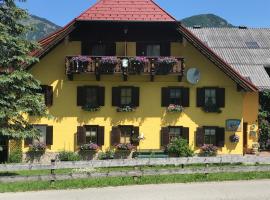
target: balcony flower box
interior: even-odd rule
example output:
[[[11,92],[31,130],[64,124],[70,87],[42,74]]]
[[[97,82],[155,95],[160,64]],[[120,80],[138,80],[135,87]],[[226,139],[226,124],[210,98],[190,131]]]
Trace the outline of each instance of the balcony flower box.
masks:
[[[134,107],[128,106],[125,106],[121,107],[117,107],[116,111],[119,112],[134,112],[136,109]]]
[[[71,64],[72,68],[71,71],[74,71],[72,72],[77,73],[86,72],[89,64],[91,62],[91,58],[86,56],[76,56],[72,58],[71,58],[70,62],[73,64]]]
[[[91,142],[89,144],[85,144],[80,146],[80,149],[79,154],[82,158],[84,160],[93,160],[95,158],[100,147],[96,144]]]
[[[83,106],[82,105],[82,109],[85,111],[92,112],[96,112],[100,110],[101,109],[100,106],[95,105],[91,105],[87,104]]]
[[[135,58],[131,58],[130,61],[129,73],[132,74],[141,74],[144,70],[144,68],[147,62],[148,64],[149,60],[145,57],[133,57]]]
[[[121,143],[115,146],[115,158],[118,159],[127,159],[130,155],[132,151],[133,149],[134,151],[134,146],[131,144],[123,144]]]
[[[231,143],[235,143],[236,144],[237,142],[238,144],[240,139],[238,135],[235,134],[230,136],[230,141]]]
[[[170,113],[179,113],[183,112],[184,108],[180,105],[170,104],[167,109],[167,112]]]
[[[201,147],[201,151],[200,155],[204,157],[212,157],[217,155],[218,148],[215,146],[211,144],[205,144]]]
[[[41,158],[45,153],[46,149],[46,144],[39,142],[29,145],[29,149],[27,153],[27,160],[33,162],[33,161],[37,161],[39,162]]]
[[[99,72],[102,74],[113,74],[117,65],[119,62],[119,60],[115,57],[102,57],[100,61]]]
[[[172,73],[173,66],[177,64],[178,62],[178,60],[176,58],[172,57],[164,57],[162,58],[158,58],[157,62],[156,73],[158,75],[166,75],[170,73],[171,71]]]

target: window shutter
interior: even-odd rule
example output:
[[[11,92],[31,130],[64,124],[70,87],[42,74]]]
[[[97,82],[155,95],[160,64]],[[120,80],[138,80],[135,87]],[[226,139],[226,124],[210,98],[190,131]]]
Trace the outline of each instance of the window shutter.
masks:
[[[139,141],[138,140],[134,141],[132,139],[138,139],[139,135],[139,127],[133,127],[133,132],[131,136],[131,140],[132,145],[137,146],[139,146]]]
[[[223,128],[217,127],[216,130],[216,146],[219,147],[224,147],[225,143],[225,128]]]
[[[170,51],[171,45],[170,47],[170,42],[163,42],[165,43],[161,43],[160,47],[161,49],[160,56],[170,56],[171,54],[171,49]]]
[[[116,43],[106,43],[106,56],[116,56]]]
[[[217,106],[221,108],[224,108],[225,106],[225,88],[218,88],[216,89],[217,99]]]
[[[99,105],[100,106],[104,106],[105,104],[105,87],[98,87],[98,97],[99,103],[98,101]]]
[[[24,145],[27,146],[31,145],[33,143],[33,139],[31,138],[26,138],[24,141]]]
[[[89,42],[83,41],[81,43],[81,55],[90,55],[90,51],[91,47],[89,46],[91,46]]]
[[[147,54],[146,49],[146,44],[145,43],[137,42],[136,45],[136,55],[139,56],[146,56],[146,52]]]
[[[182,91],[182,102],[181,102],[183,107],[189,107],[190,103],[189,102],[189,96],[190,96],[189,92],[189,88],[183,88]]]
[[[85,88],[84,86],[81,86],[77,87],[77,106],[84,106],[85,104],[85,100],[86,94],[85,96],[86,92],[85,94]]]
[[[169,105],[169,88],[162,88],[161,94],[162,92],[161,97],[162,95],[161,103],[161,107],[168,107]]]
[[[78,126],[77,129],[77,144],[78,146],[82,145],[86,143],[86,132],[85,127]]]
[[[187,127],[182,127],[182,133],[181,134],[183,139],[187,140],[188,144],[189,142],[189,128]]]
[[[161,145],[162,147],[166,147],[169,143],[169,128],[167,127],[163,127],[161,130]]]
[[[120,143],[120,139],[121,133],[120,129],[117,127],[112,127],[111,136],[111,146],[112,146],[116,145]]]
[[[53,105],[53,87],[51,86],[47,86],[47,89],[45,95],[45,105],[48,106],[48,107]]]
[[[104,126],[99,126],[98,128],[97,143],[99,147],[100,145],[100,147],[104,145]]]
[[[199,147],[203,146],[204,144],[204,129],[202,127],[198,127],[196,133],[196,146]]]
[[[116,106],[114,107],[120,106],[120,87],[113,87],[112,90],[112,106]]]
[[[205,89],[203,88],[197,88],[197,107],[203,107],[205,104]]]
[[[53,126],[47,126],[46,129],[46,145],[53,145]]]
[[[132,90],[132,102],[134,103],[132,103],[134,107],[139,107],[140,95],[139,97],[140,92],[140,88],[138,87],[133,87]]]

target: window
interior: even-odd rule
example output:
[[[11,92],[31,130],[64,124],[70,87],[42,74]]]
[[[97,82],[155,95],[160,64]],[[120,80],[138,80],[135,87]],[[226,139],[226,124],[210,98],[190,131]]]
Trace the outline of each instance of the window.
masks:
[[[211,144],[216,145],[216,129],[214,128],[205,128],[204,131],[205,132],[204,137],[204,143],[207,144]]]
[[[181,89],[169,89],[169,102],[170,104],[181,105]]]
[[[181,127],[169,127],[169,141],[170,143],[173,139],[178,138],[178,140],[181,136]]]
[[[92,55],[95,56],[105,56],[106,54],[106,45],[104,44],[96,44],[92,46]]]
[[[216,105],[216,90],[214,89],[205,89],[205,104],[208,105]]]
[[[120,136],[120,143],[127,144],[131,143],[131,138],[133,131],[133,127],[131,126],[120,126],[121,135]]]
[[[131,105],[132,103],[132,89],[130,88],[121,88],[121,92],[120,90],[121,95],[120,99],[121,103],[122,106]]]
[[[266,66],[268,67],[265,67],[265,71],[266,71],[269,77],[270,77],[270,66]]]
[[[146,56],[148,56],[155,57],[160,56],[160,45],[156,44],[150,44],[152,45],[147,45],[146,52]]]
[[[247,47],[251,49],[256,49],[260,48],[257,42],[253,41],[248,41],[250,42],[245,42]]]
[[[96,143],[100,147],[104,145],[104,126],[92,125],[87,125],[83,126],[78,126],[77,129],[77,146],[78,146],[92,142],[92,143]]]
[[[90,142],[98,144],[97,143],[98,127],[96,126],[85,126],[86,132],[86,143],[90,143]]]
[[[98,105],[98,100],[97,96],[98,96],[97,92],[97,88],[89,87],[87,87],[85,91],[86,93],[86,104],[89,105]]]
[[[38,142],[46,144],[46,136],[47,130],[46,132],[47,126],[43,125],[34,125],[33,127],[40,131],[40,135],[38,139],[34,139],[33,142],[34,143],[38,143]]]
[[[51,86],[45,85],[41,85],[41,91],[40,89],[39,93],[44,94],[44,102],[47,107],[48,105],[48,107],[53,105],[53,87]]]

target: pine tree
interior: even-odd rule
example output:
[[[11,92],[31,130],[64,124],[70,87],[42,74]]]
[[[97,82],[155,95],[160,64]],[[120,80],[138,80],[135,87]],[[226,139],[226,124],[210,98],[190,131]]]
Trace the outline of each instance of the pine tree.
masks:
[[[38,61],[38,59],[31,56],[31,52],[35,50],[38,46],[35,42],[27,41],[23,36],[31,29],[20,22],[29,17],[26,11],[16,6],[15,0],[0,0],[0,136],[6,136],[12,139],[20,139],[37,137],[39,133],[28,121],[28,116],[42,117],[46,117],[46,107],[44,104],[43,94],[37,94],[40,89],[40,83],[24,68]]]

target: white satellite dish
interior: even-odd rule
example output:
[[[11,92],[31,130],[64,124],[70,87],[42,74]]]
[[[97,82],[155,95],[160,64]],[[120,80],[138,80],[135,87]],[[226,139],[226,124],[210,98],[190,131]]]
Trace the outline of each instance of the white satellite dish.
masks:
[[[197,84],[199,81],[201,76],[200,71],[196,68],[190,68],[187,72],[187,81],[192,84]]]

